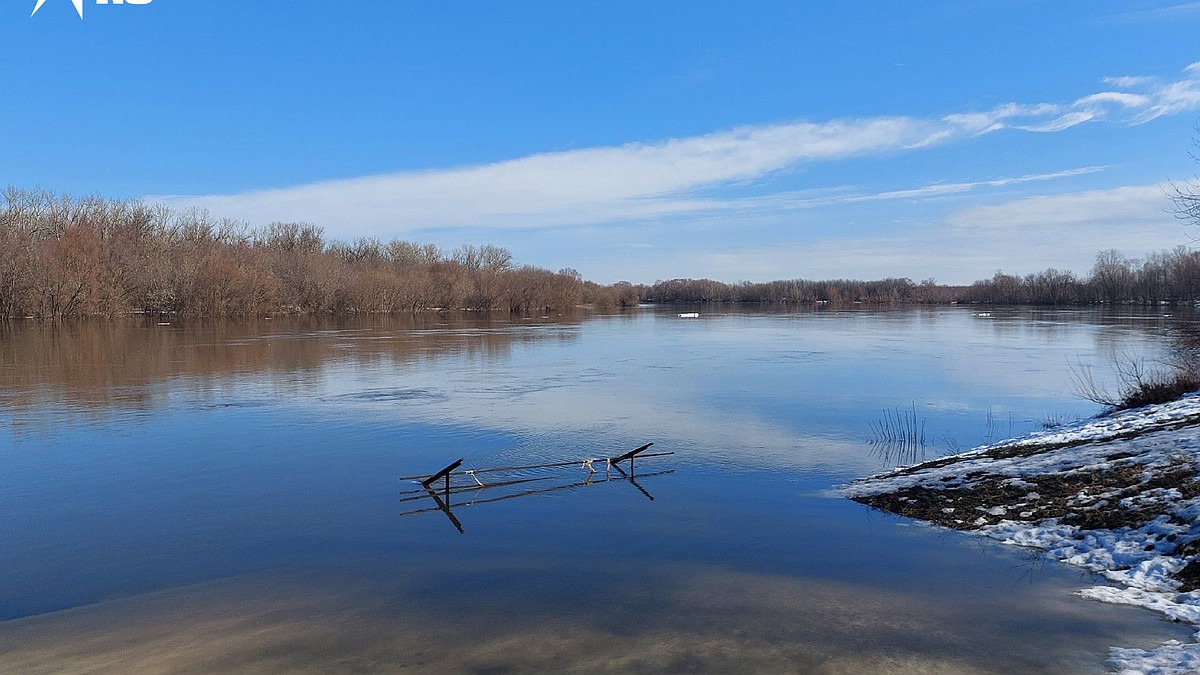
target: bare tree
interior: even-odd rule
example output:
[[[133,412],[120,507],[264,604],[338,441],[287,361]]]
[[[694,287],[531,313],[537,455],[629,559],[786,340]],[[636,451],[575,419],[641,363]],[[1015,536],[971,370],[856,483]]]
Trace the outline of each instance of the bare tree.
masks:
[[[1200,225],[1200,177],[1193,176],[1192,180],[1182,183],[1171,182],[1168,193],[1174,203],[1176,216],[1190,225]],[[1200,164],[1200,126],[1197,126],[1197,135],[1193,137],[1192,146],[1189,153],[1193,160]]]
[[[1099,253],[1091,273],[1091,282],[1102,301],[1110,303],[1120,302],[1128,297],[1134,276],[1129,262],[1122,253],[1114,249],[1110,249]]]

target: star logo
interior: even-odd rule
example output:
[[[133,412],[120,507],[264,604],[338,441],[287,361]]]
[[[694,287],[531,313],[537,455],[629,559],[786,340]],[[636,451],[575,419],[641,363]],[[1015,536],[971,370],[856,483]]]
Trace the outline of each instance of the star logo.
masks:
[[[83,18],[83,8],[84,0],[70,0],[76,9],[81,21]],[[37,13],[46,1],[47,0],[37,0],[36,4],[31,15],[32,18]]]

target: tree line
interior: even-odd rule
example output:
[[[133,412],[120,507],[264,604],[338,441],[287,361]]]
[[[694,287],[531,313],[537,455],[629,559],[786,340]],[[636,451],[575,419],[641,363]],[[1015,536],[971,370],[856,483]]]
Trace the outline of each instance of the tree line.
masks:
[[[388,312],[452,309],[519,312],[564,312],[582,306],[610,309],[647,303],[805,303],[934,304],[963,303],[1058,305],[1192,303],[1200,300],[1200,254],[1183,247],[1134,260],[1113,249],[1099,253],[1091,270],[1084,277],[1052,268],[1023,276],[1000,273],[967,286],[944,286],[931,279],[917,283],[905,277],[868,281],[841,279],[727,283],[706,279],[673,279],[640,286],[622,282],[606,286],[585,280],[574,269],[550,270],[514,263],[510,251],[493,245],[464,245],[449,251],[408,241],[363,238],[348,242],[327,240],[322,229],[307,223],[273,223],[257,229],[231,219],[215,219],[202,211],[175,212],[161,205],[90,197],[75,199],[43,191],[9,189],[0,200],[0,317],[66,318],[139,312],[204,316]]]
[[[1179,246],[1174,250],[1152,254],[1141,260],[1128,259],[1119,251],[1109,250],[1099,253],[1095,263],[1087,276],[1081,278],[1068,271],[1061,271],[1052,268],[1022,277],[997,272],[991,279],[978,281],[967,289],[966,297],[969,301],[1003,304],[1036,304],[1055,305],[1100,303],[1127,304],[1193,303],[1200,300],[1200,253]]]
[[[1200,253],[1180,247],[1170,251],[1152,254],[1141,260],[1130,259],[1117,250],[1099,252],[1092,270],[1084,276],[1052,268],[1022,276],[997,271],[993,277],[965,286],[942,285],[931,279],[917,283],[907,278],[891,278],[874,281],[846,280],[811,281],[802,279],[761,283],[745,282],[732,284],[706,279],[674,279],[636,288],[645,302],[813,303],[924,304],[974,303],[987,304],[1046,305],[1195,303],[1200,300]]]
[[[321,228],[305,223],[272,223],[259,229],[231,219],[215,219],[201,211],[175,212],[161,205],[90,197],[75,199],[43,191],[25,191],[9,188],[0,203],[0,317],[62,318],[140,312],[208,316],[418,311],[437,308],[522,312],[566,311],[585,304],[605,308],[638,303],[630,285],[602,286],[585,280],[573,269],[554,271],[514,263],[510,251],[493,245],[465,245],[450,251],[402,240],[357,239],[351,242],[327,241]]]

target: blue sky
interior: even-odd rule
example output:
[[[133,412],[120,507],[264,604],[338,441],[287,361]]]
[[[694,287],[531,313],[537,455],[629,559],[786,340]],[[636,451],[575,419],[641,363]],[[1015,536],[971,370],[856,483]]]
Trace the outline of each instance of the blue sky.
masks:
[[[1166,181],[1190,181],[1200,169],[1188,154],[1200,115],[1200,2],[1025,0],[859,3],[755,2],[443,2],[262,2],[155,0],[143,5],[82,3],[82,21],[72,0],[31,0],[0,0],[0,41],[5,91],[0,103],[0,185],[163,202],[262,225],[274,220],[314,222],[332,239],[401,238],[445,247],[489,243],[510,248],[517,262],[555,269],[570,267],[599,282],[709,276],[723,281],[892,276],[965,284],[1002,270],[1022,274],[1052,267],[1086,273],[1098,251],[1114,247],[1133,257],[1190,243],[1198,235],[1169,214]]]

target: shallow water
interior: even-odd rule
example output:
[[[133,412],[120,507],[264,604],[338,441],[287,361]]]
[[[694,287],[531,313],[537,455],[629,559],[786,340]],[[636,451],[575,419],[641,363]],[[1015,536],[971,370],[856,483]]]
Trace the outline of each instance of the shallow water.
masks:
[[[958,450],[1097,411],[1076,395],[1070,373],[1089,363],[1104,382],[1113,354],[1161,355],[1169,332],[1193,317],[1126,312],[940,309],[717,313],[701,307],[698,319],[652,308],[617,316],[514,319],[439,315],[241,322],[137,321],[47,326],[14,323],[0,332],[0,661],[20,670],[421,670],[500,672],[507,670],[918,672],[1085,672],[1102,670],[1109,646],[1148,646],[1189,634],[1148,612],[1084,601],[1071,592],[1096,580],[989,542],[888,517],[832,495],[833,486],[897,463]],[[582,466],[526,470],[513,477],[531,482],[450,496],[452,520],[430,499],[403,501],[416,486],[398,476],[431,473],[461,456],[466,469],[609,457],[648,442],[671,455],[638,461],[636,482],[603,468],[588,485]],[[912,410],[923,425],[925,446],[901,448],[873,445],[871,424],[894,409]]]

